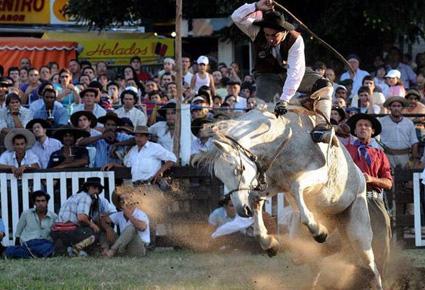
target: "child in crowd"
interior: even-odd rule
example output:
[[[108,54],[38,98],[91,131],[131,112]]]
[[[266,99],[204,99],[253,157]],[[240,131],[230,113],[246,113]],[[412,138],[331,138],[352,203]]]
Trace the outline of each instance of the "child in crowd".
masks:
[[[198,67],[198,71],[192,78],[191,85],[191,89],[195,92],[193,93],[197,94],[199,89],[203,86],[208,86],[211,90],[211,95],[215,95],[215,88],[214,81],[212,75],[208,73],[208,69],[209,61],[208,57],[204,56],[200,56],[197,60]]]

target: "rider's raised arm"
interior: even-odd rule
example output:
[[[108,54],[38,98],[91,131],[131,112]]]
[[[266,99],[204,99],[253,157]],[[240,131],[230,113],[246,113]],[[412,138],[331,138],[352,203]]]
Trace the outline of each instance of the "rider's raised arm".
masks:
[[[305,70],[304,42],[301,35],[299,35],[289,50],[288,57],[287,77],[282,90],[281,100],[289,101],[294,95],[298,89],[304,76]]]
[[[254,41],[260,29],[258,26],[253,25],[253,22],[258,21],[262,19],[262,11],[256,10],[256,3],[250,4],[245,4],[240,7],[234,11],[231,17],[233,21],[238,27],[242,31]]]

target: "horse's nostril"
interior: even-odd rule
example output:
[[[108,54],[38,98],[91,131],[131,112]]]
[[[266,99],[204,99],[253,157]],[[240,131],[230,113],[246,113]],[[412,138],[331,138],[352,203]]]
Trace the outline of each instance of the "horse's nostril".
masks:
[[[247,206],[246,207],[245,205],[244,210],[246,217],[251,217],[252,216],[252,212],[250,208]]]

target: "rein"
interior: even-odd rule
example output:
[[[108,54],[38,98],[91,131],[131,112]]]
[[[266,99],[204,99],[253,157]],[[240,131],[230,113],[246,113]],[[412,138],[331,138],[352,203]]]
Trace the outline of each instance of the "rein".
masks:
[[[288,138],[285,139],[278,148],[272,158],[262,166],[260,164],[258,160],[258,156],[248,149],[243,146],[236,140],[234,138],[227,135],[223,135],[224,138],[230,141],[231,145],[235,146],[237,150],[239,157],[242,172],[244,169],[242,163],[242,159],[240,155],[241,153],[243,154],[256,165],[257,171],[256,178],[258,182],[257,186],[253,188],[252,187],[246,188],[241,188],[239,187],[228,192],[226,195],[228,195],[241,190],[249,190],[258,191],[262,192],[266,190],[268,186],[266,175],[266,173],[272,165],[283,150],[292,135],[292,131],[290,130]],[[239,183],[240,185],[241,180],[240,178]]]

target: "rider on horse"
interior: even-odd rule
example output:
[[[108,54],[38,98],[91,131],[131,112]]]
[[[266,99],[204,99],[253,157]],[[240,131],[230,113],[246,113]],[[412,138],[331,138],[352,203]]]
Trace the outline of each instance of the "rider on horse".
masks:
[[[332,135],[332,128],[329,122],[332,103],[331,97],[333,91],[331,82],[320,75],[305,67],[304,42],[301,34],[296,31],[293,25],[286,21],[284,16],[274,10],[273,0],[261,0],[255,3],[243,5],[234,11],[231,17],[235,24],[246,34],[250,37],[253,42],[255,61],[255,75],[257,86],[257,96],[268,102],[272,102],[275,95],[280,95],[280,99],[275,106],[275,113],[277,117],[287,113],[289,101],[298,92],[301,96],[305,96],[313,102],[311,109],[318,113],[318,121],[311,134],[314,142],[329,142]]]

